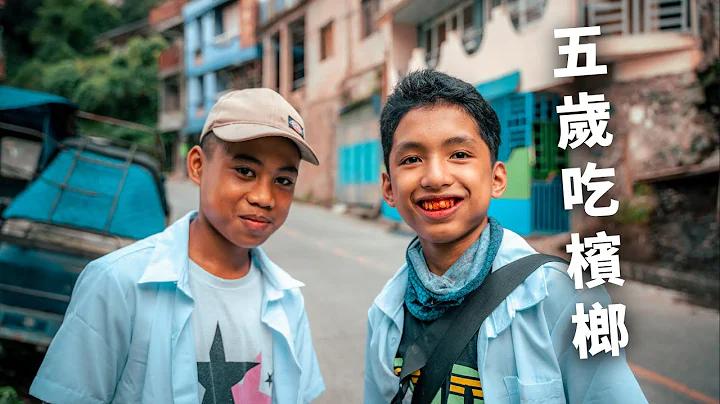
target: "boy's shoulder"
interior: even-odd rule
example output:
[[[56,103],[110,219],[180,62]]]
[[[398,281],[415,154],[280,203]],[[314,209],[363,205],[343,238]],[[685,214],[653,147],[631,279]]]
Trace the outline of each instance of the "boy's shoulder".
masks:
[[[82,272],[87,272],[85,276],[94,275],[100,277],[114,277],[124,288],[137,284],[143,275],[152,257],[159,238],[159,233],[147,238],[140,240],[98,258],[90,262]]]
[[[493,271],[512,262],[530,255],[538,253],[524,237],[508,229],[504,229],[503,238],[501,245],[496,257],[493,267]],[[567,272],[568,265],[560,261],[552,261],[542,265],[541,267],[547,277],[562,279],[572,283],[572,280]]]

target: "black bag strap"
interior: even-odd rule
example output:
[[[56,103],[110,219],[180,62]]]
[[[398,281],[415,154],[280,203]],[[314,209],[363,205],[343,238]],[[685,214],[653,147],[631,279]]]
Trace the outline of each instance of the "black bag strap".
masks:
[[[401,403],[409,384],[409,375],[419,369],[424,368],[413,392],[413,404],[428,404],[432,401],[451,371],[453,365],[476,333],[486,318],[531,274],[539,267],[549,262],[559,262],[570,264],[565,260],[555,256],[543,254],[533,254],[514,261],[489,274],[480,286],[468,295],[463,304],[447,311],[441,318],[437,320],[410,345],[404,354],[400,388],[392,403]]]

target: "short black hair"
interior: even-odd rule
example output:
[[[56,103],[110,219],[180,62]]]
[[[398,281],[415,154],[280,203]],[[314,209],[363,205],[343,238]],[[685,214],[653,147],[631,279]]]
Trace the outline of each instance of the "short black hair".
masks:
[[[202,138],[200,142],[200,146],[204,153],[208,158],[212,158],[213,154],[215,153],[216,149],[220,148],[223,152],[227,152],[228,146],[226,142],[219,138],[211,131]]]
[[[469,83],[435,70],[425,69],[411,72],[398,83],[389,97],[383,109],[380,120],[381,141],[386,169],[389,175],[389,158],[395,132],[402,118],[410,111],[416,108],[438,105],[452,105],[462,108],[476,121],[480,135],[487,145],[490,151],[492,165],[497,161],[500,142],[500,124],[496,113],[478,91]]]

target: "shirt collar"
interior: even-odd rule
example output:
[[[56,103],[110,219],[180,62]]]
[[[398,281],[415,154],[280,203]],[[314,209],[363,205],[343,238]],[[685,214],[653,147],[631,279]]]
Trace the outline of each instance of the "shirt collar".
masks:
[[[174,223],[157,236],[154,250],[150,258],[145,271],[140,279],[138,284],[174,282],[178,284],[178,288],[190,296],[188,273],[188,250],[190,222],[197,217],[197,211],[192,211]],[[270,300],[275,300],[283,297],[283,291],[304,286],[302,282],[296,280],[269,259],[263,250],[259,247],[250,250],[252,258],[263,274],[264,278],[271,287],[268,291]]]
[[[546,276],[544,271],[535,271],[494,310],[490,317],[491,321],[486,321],[489,337],[493,338],[509,326],[517,311],[531,307],[544,300],[548,293]],[[406,263],[385,286],[374,302],[383,313],[392,319],[400,327],[402,322],[404,298],[408,281],[408,268]],[[503,239],[492,267],[492,272],[513,261],[536,252],[524,239],[512,231],[504,229]]]

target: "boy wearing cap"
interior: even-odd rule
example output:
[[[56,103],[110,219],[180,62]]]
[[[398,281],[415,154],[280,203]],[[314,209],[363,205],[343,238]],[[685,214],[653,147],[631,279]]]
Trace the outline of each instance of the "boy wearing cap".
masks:
[[[91,262],[79,276],[63,323],[53,340],[29,393],[49,403],[204,403],[309,403],[325,391],[316,356],[299,283],[270,260],[259,246],[284,223],[288,215],[301,158],[318,166],[316,155],[304,139],[303,121],[295,110],[277,93],[268,89],[248,89],[225,94],[211,110],[200,137],[200,145],[191,149],[186,160],[189,176],[200,188],[199,210],[191,212],[160,233]]]

